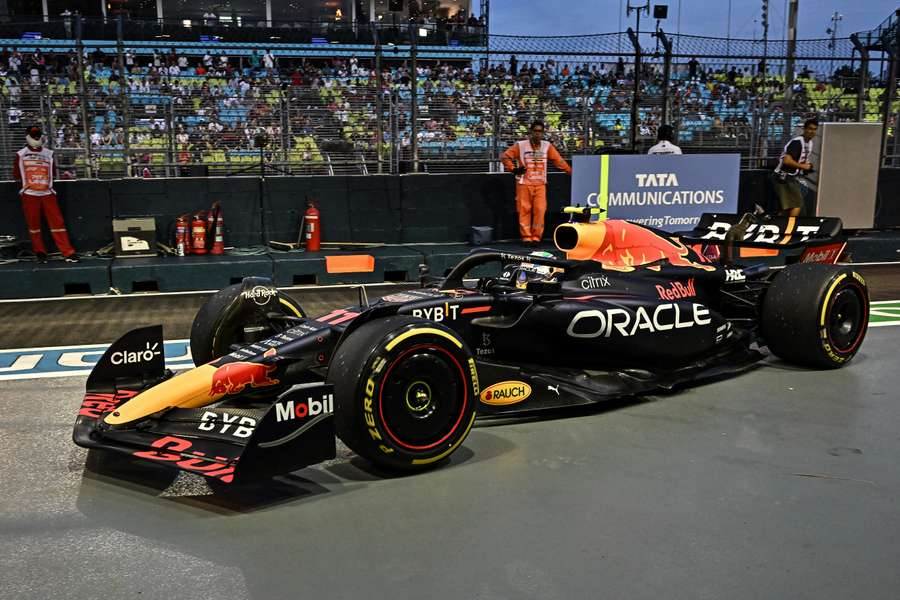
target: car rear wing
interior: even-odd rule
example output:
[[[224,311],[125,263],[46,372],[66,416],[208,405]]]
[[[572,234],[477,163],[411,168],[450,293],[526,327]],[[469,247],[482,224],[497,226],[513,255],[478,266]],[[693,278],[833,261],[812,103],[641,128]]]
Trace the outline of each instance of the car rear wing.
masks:
[[[789,249],[840,241],[842,237],[842,222],[840,218],[822,217],[756,217],[750,214],[745,215],[712,213],[704,213],[696,227],[691,231],[679,234],[680,240],[687,244],[722,245],[732,245],[739,247],[773,249]],[[742,236],[739,231],[745,227]]]

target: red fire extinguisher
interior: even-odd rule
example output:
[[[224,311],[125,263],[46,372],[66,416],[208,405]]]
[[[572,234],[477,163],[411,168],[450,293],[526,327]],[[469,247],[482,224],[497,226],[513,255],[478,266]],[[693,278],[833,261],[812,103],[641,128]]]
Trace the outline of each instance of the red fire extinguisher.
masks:
[[[319,251],[321,240],[320,213],[311,199],[308,203],[308,207],[304,215],[304,236],[305,246],[307,251]]]
[[[192,253],[202,255],[207,253],[206,244],[206,223],[201,212],[194,215],[191,228]]]
[[[224,221],[222,209],[218,202],[215,202],[209,216],[208,223],[208,230],[212,239],[210,254],[215,255],[220,255],[224,253]]]
[[[190,244],[188,228],[187,215],[181,215],[176,218],[175,239],[175,245],[176,255],[181,257],[190,253]]]

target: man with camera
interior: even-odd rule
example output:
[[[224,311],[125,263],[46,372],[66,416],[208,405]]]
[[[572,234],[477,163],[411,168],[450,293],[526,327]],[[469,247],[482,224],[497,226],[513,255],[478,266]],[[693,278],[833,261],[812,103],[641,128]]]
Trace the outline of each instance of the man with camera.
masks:
[[[785,147],[773,175],[774,186],[779,200],[781,210],[780,215],[794,217],[800,216],[804,205],[803,196],[798,179],[800,175],[813,171],[813,165],[809,162],[813,147],[813,140],[816,135],[818,127],[818,119],[812,118],[805,121],[802,135],[792,138]]]

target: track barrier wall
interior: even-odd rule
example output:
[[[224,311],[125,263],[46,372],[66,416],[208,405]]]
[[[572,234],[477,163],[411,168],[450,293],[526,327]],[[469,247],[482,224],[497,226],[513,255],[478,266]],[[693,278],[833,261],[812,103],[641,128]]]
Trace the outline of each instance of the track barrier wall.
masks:
[[[323,241],[366,243],[432,243],[467,242],[471,226],[493,226],[495,239],[512,239],[518,236],[514,199],[514,180],[507,174],[421,174],[403,175],[266,177],[139,179],[60,181],[55,185],[73,244],[81,251],[93,251],[112,242],[112,218],[155,216],[159,241],[170,239],[170,228],[176,216],[207,208],[215,201],[221,202],[225,214],[227,246],[245,247],[272,241],[297,241],[300,222],[308,199],[314,200],[322,213]],[[876,228],[882,229],[900,226],[900,169],[880,169],[876,216]],[[757,203],[773,213],[777,210],[767,170],[749,170],[740,173],[739,211],[747,211]],[[0,234],[15,235],[27,241],[27,233],[14,182],[0,182],[0,191],[9,200],[0,204]],[[570,178],[562,173],[549,174],[547,231],[558,222],[560,209],[568,203]]]
[[[79,266],[53,262],[45,266],[26,261],[0,266],[0,297],[12,298],[105,292],[112,286],[124,293],[139,291],[177,291],[221,288],[248,275],[272,276],[278,285],[416,281],[420,264],[427,264],[431,273],[439,276],[469,251],[467,243],[471,226],[493,226],[495,240],[514,240],[519,236],[514,202],[514,179],[507,174],[414,174],[408,175],[200,178],[62,181],[56,185],[62,211],[74,244],[81,253],[98,249],[112,242],[112,218],[155,216],[158,240],[167,242],[175,216],[207,208],[216,200],[224,207],[226,245],[241,248],[259,246],[269,241],[296,242],[308,199],[315,201],[321,212],[323,242],[380,243],[386,247],[334,250],[315,253],[266,251],[250,256],[231,254],[219,257],[85,259]],[[900,169],[881,169],[875,222],[878,230],[850,243],[854,260],[897,260],[898,236],[885,230],[900,226]],[[751,210],[757,203],[770,212],[777,211],[768,169],[740,173],[739,211]],[[0,204],[0,234],[11,234],[27,241],[27,233],[14,182],[1,182],[0,189],[9,200]],[[563,218],[560,211],[569,201],[570,178],[562,173],[549,174],[546,238]],[[360,273],[328,273],[325,255],[365,253],[374,256],[374,270]],[[815,214],[811,200],[806,213]]]

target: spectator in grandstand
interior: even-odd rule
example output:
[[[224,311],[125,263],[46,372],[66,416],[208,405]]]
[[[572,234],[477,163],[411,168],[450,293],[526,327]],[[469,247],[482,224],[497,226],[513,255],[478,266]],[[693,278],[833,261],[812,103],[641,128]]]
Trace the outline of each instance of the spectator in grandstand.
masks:
[[[818,119],[812,118],[805,121],[802,135],[793,138],[786,144],[774,173],[773,181],[776,192],[778,196],[781,209],[781,215],[797,217],[801,215],[804,205],[803,196],[798,177],[813,170],[813,166],[809,161],[813,147],[812,141],[816,135],[818,127]]]
[[[572,169],[550,142],[543,140],[546,125],[541,121],[531,122],[529,138],[515,143],[502,154],[502,161],[505,168],[516,176],[516,201],[521,239],[525,244],[540,243],[544,230],[544,219],[547,205],[546,190],[548,160],[553,162],[558,168],[571,175]]]
[[[46,218],[54,241],[67,262],[79,262],[79,257],[70,243],[64,221],[58,206],[56,195],[53,186],[55,165],[53,151],[43,146],[43,136],[41,128],[37,126],[30,126],[26,132],[26,145],[16,153],[13,168],[13,176],[22,186],[19,192],[33,251],[39,263],[47,263],[47,252],[43,240],[41,217],[42,213]]]
[[[267,49],[263,57],[263,64],[269,76],[273,75],[274,67],[275,69],[276,60],[271,50]]]
[[[8,65],[10,73],[18,73],[22,60],[21,54],[15,49],[12,54],[8,60]]]
[[[680,147],[674,144],[674,130],[671,125],[664,124],[659,126],[657,133],[657,143],[648,150],[648,154],[654,155],[682,155]]]

